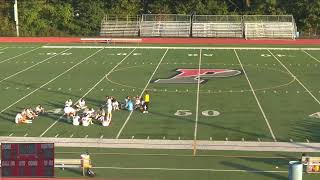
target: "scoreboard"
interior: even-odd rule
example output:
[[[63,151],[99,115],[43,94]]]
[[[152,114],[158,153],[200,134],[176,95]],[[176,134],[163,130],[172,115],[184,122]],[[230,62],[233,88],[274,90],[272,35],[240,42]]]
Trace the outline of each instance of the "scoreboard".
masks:
[[[1,173],[2,177],[54,177],[54,143],[1,143]]]

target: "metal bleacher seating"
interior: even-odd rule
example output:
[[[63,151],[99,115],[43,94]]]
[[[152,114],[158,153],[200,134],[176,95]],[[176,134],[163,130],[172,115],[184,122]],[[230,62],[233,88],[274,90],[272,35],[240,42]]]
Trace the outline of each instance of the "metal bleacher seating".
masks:
[[[243,33],[242,16],[236,16],[230,15],[230,16],[208,15],[195,15],[193,16],[192,27],[192,36],[195,37],[215,37],[220,38],[224,37],[229,38],[241,38],[243,37]]]
[[[139,22],[139,17],[124,17],[126,18],[112,17],[106,16],[103,20],[101,24],[101,27],[100,36],[117,37],[134,37],[138,36],[139,30],[139,26],[140,20]]]
[[[244,22],[245,38],[248,39],[260,39],[264,38],[271,39],[293,39],[295,38],[296,30],[296,26],[294,20],[292,16],[263,16],[261,17],[257,16],[253,18],[249,16],[244,16]]]
[[[146,15],[142,15],[142,18],[140,26],[140,36],[145,37],[188,37],[190,36],[190,32],[191,20],[189,15],[152,15],[148,14]]]

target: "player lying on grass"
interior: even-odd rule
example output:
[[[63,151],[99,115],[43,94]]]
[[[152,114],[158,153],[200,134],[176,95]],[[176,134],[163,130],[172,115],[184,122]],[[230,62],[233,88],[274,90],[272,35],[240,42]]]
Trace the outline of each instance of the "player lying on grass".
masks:
[[[32,123],[32,119],[33,120],[37,117],[39,116],[37,115],[43,114],[45,112],[43,107],[40,105],[38,105],[35,109],[35,111],[32,110],[32,108],[28,108],[24,109],[23,110],[22,112],[17,114],[15,118],[15,123],[19,124],[20,123]]]

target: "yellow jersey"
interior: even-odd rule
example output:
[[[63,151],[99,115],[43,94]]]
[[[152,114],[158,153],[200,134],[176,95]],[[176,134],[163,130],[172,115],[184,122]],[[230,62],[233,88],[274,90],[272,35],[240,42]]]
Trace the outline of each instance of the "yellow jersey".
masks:
[[[150,98],[149,94],[145,94],[145,99],[144,97],[145,102],[150,102]]]

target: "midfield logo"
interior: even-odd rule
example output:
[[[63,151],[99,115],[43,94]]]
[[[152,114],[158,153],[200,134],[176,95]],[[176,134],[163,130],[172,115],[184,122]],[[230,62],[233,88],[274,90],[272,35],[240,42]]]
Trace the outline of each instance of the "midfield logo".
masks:
[[[199,82],[202,83],[206,82],[209,79],[214,78],[229,77],[236,76],[242,73],[238,70],[226,69],[200,69],[200,73],[198,69],[177,69],[178,74],[171,78],[167,79],[158,79],[153,82],[156,83],[161,83],[174,84],[172,83],[179,84],[198,84],[198,80],[199,76],[200,78]]]

